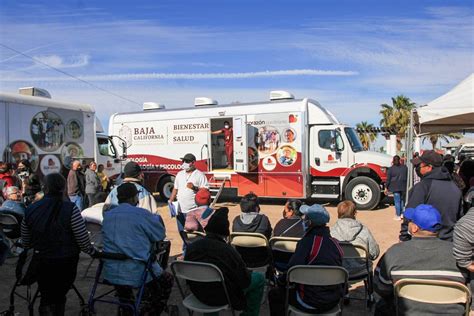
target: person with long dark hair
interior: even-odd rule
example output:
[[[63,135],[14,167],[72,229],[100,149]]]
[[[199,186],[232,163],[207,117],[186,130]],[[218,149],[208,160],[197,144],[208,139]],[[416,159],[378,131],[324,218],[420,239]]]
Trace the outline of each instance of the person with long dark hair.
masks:
[[[16,176],[18,177],[21,182],[21,186],[24,204],[27,206],[32,203],[34,199],[36,194],[41,191],[41,184],[38,176],[32,171],[30,160],[24,159],[19,161],[16,172]]]
[[[91,243],[81,214],[76,205],[67,199],[65,194],[66,184],[65,178],[58,173],[51,173],[44,178],[45,185],[44,187],[45,197],[30,205],[27,209],[21,225],[21,235],[24,248],[32,248],[34,252],[32,263],[35,268],[39,291],[41,295],[41,300],[39,309],[40,315],[64,315],[66,296],[76,277],[78,260],[80,251],[93,255],[95,251]]]

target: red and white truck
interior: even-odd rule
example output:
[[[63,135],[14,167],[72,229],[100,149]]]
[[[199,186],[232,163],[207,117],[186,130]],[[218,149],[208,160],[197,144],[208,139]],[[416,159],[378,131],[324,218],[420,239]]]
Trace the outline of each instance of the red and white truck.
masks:
[[[109,122],[109,135],[116,135],[127,142],[127,159],[138,162],[145,171],[145,185],[149,190],[160,193],[164,200],[170,196],[175,174],[181,169],[180,157],[192,152],[197,158],[197,168],[206,173],[211,183],[220,183],[231,194],[240,196],[253,192],[261,197],[339,200],[344,198],[354,201],[360,209],[374,209],[382,198],[387,169],[391,162],[391,156],[364,150],[354,129],[341,123],[326,109],[316,101],[309,99],[295,99],[290,93],[283,91],[271,91],[270,101],[241,104],[218,105],[216,101],[206,98],[196,98],[195,106],[190,108],[168,109],[156,103],[145,103],[143,112],[113,114]],[[225,153],[224,134],[215,135],[210,132],[222,129],[225,121],[231,122],[233,130],[233,168],[229,170]]]

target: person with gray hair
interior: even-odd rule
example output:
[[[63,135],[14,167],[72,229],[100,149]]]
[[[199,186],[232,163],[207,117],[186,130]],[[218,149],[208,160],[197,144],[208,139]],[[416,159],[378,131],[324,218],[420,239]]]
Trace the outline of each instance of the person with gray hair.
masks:
[[[7,200],[1,205],[0,209],[0,213],[5,213],[13,215],[21,222],[25,214],[26,207],[22,201],[21,192],[19,188],[15,186],[11,186],[4,189],[4,195]]]
[[[39,310],[40,315],[64,315],[66,300],[66,296],[76,277],[80,250],[91,255],[95,255],[95,250],[91,244],[90,239],[80,212],[76,205],[67,199],[65,195],[66,180],[60,173],[51,173],[44,178],[45,186],[44,190],[45,196],[40,200],[30,205],[26,210],[25,216],[21,224],[21,235],[23,247],[27,249],[31,247],[34,251],[33,260],[37,267],[37,282],[41,298]]]
[[[86,170],[85,175],[85,193],[87,196],[87,206],[89,207],[93,206],[93,203],[94,197],[98,192],[102,191],[102,186],[101,181],[99,177],[96,172],[97,168],[97,162],[93,161],[89,163],[89,168]]]
[[[71,165],[71,168],[68,174],[67,181],[67,193],[70,199],[77,207],[81,212],[84,207],[85,185],[85,181],[84,176],[81,171],[82,168],[80,160],[74,160]]]

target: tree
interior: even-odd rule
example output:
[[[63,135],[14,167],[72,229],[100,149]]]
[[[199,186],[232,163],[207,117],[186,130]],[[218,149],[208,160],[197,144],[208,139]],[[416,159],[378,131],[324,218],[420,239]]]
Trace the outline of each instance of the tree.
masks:
[[[443,140],[446,142],[450,142],[452,138],[453,139],[460,139],[461,137],[461,135],[456,133],[451,133],[449,134],[433,134],[423,137],[423,143],[427,140],[429,140],[432,146],[433,151],[434,150],[437,149],[437,144],[439,140]]]
[[[367,122],[367,121],[363,121],[361,122],[356,124],[356,128],[358,132],[361,142],[365,149],[365,151],[369,149],[371,144],[376,140],[376,133],[372,132],[369,131],[373,128],[374,128],[373,124]]]
[[[382,118],[380,121],[380,125],[383,127],[392,129],[396,131],[397,139],[397,150],[400,151],[402,147],[402,141],[405,137],[405,134],[408,128],[410,122],[410,118],[411,110],[415,108],[416,104],[412,102],[409,98],[403,95],[399,95],[392,99],[392,105],[385,104],[381,104],[382,109],[380,111]]]

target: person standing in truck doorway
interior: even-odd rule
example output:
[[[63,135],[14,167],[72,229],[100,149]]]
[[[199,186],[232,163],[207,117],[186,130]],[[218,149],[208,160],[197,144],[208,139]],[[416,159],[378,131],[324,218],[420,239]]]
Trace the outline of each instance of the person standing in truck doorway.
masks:
[[[233,169],[233,129],[230,124],[229,121],[225,121],[224,124],[224,128],[213,132],[210,134],[215,135],[224,133],[225,146],[225,150],[227,161],[227,168],[229,169]]]

